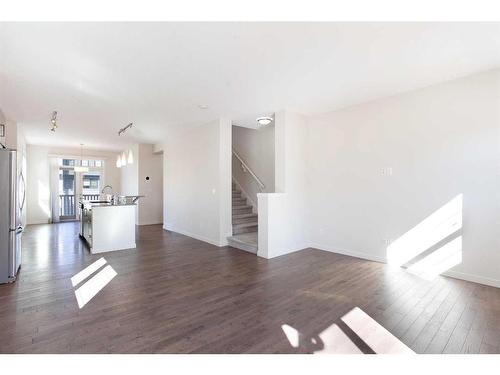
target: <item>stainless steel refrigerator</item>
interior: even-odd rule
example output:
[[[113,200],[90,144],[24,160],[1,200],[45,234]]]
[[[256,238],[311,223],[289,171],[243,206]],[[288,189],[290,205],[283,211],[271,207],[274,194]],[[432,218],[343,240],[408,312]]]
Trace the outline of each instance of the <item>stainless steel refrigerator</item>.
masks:
[[[0,148],[0,283],[6,283],[15,281],[21,264],[21,238],[23,230],[23,226],[21,220],[21,211],[24,204],[24,180],[22,174],[18,175],[17,160],[17,152],[13,150]],[[22,192],[18,192],[20,179],[21,181]]]

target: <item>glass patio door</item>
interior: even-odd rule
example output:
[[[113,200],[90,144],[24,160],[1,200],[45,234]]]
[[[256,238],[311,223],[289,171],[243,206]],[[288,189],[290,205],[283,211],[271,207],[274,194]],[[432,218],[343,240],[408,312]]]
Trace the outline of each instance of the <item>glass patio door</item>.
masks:
[[[76,220],[76,198],[75,171],[71,168],[59,168],[59,218],[61,221],[68,220]]]

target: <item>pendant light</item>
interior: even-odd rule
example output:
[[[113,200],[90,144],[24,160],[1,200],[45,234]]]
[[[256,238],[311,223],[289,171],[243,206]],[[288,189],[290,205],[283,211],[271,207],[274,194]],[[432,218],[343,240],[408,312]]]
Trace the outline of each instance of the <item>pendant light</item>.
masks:
[[[80,163],[79,167],[78,165],[74,167],[74,171],[77,172],[88,172],[89,170],[89,168],[82,165],[83,159],[83,144],[80,144],[81,148],[81,154]]]
[[[122,156],[118,155],[116,161],[116,166],[117,168],[121,168],[122,164],[121,163],[121,157]]]
[[[128,154],[128,164],[133,164],[134,160],[133,158],[133,154],[131,149],[129,149]]]
[[[122,152],[121,157],[121,162],[122,166],[125,166],[127,163],[127,159],[125,153],[126,152]]]

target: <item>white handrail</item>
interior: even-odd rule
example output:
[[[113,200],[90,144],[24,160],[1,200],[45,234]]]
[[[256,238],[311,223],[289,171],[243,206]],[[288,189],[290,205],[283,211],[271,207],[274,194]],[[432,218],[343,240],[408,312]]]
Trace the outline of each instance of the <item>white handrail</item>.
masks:
[[[255,180],[259,186],[261,190],[265,190],[265,186],[262,182],[256,175],[252,170],[239,155],[233,148],[232,151],[232,152],[239,161],[240,161],[243,171],[246,172],[248,171],[250,174]]]

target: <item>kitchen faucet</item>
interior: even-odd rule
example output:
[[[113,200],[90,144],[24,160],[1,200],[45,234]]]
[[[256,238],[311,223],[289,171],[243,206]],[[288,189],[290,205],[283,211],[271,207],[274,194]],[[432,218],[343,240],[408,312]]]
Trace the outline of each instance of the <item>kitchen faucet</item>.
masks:
[[[106,188],[109,188],[110,189],[110,193],[112,193],[113,189],[111,185],[108,185],[104,186],[101,192],[103,195],[104,193]]]

